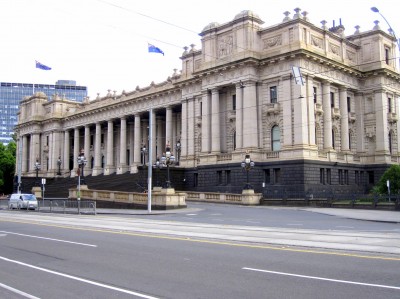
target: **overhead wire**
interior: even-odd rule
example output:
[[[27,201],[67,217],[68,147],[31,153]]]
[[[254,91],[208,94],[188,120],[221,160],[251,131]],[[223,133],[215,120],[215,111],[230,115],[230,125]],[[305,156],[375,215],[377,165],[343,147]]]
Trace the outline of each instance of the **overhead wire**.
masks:
[[[127,11],[131,13],[134,13],[141,16],[163,23],[167,25],[172,26],[185,31],[198,34],[194,31],[190,29],[156,18],[122,6],[108,1],[100,0],[96,0],[99,2]],[[316,75],[335,71],[339,71],[335,69],[333,70],[327,70],[325,71],[308,73],[308,75]],[[375,63],[373,62],[369,62],[361,64],[349,66],[352,68],[357,67],[368,64]],[[221,62],[226,58],[221,58],[216,56],[207,54],[208,55],[213,58],[219,58]],[[174,46],[179,47],[181,47],[175,44],[162,41],[160,42]],[[285,100],[279,101],[279,103],[283,103],[285,101],[291,101],[294,99],[289,99]],[[239,45],[234,45],[236,48],[245,50],[245,49],[238,46]],[[308,126],[308,124],[300,124],[300,126]],[[391,83],[389,84],[385,84],[388,85],[397,84],[395,83]],[[264,103],[260,105],[266,105],[270,103],[268,103]],[[378,84],[379,87],[383,86],[383,84]],[[226,113],[226,111],[221,111],[223,112],[218,112],[221,113]],[[207,116],[212,117],[212,113]],[[292,126],[291,126],[291,128],[297,128]],[[246,107],[249,108],[255,108],[253,107]],[[112,28],[116,29],[118,28],[114,27]],[[394,59],[398,59],[396,58],[391,58]],[[311,97],[311,94],[310,96],[307,97]],[[286,128],[281,128],[284,129]]]

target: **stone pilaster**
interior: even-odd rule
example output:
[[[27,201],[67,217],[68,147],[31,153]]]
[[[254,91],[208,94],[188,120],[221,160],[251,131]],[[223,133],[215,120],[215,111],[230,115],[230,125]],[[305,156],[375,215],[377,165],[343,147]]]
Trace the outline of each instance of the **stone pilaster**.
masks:
[[[221,153],[221,134],[220,117],[221,119],[219,105],[220,104],[219,97],[219,91],[217,88],[213,88],[211,92],[211,126],[212,130],[211,137],[211,152],[217,154]]]
[[[323,81],[322,95],[323,109],[324,113],[323,117],[324,129],[324,149],[325,151],[329,151],[333,149],[332,138],[332,118],[331,101],[330,99],[331,95],[330,82],[326,81],[324,83]]]
[[[347,93],[347,89],[343,87],[339,89],[339,101],[340,105],[341,125],[341,151],[349,151],[350,148],[349,143],[349,121],[348,112]]]
[[[236,85],[236,136],[236,149],[241,149],[243,146],[243,91],[244,87],[242,83],[241,82],[237,84]]]
[[[210,141],[211,135],[210,114],[210,96],[208,90],[203,92],[202,97],[202,119],[201,123],[202,127],[202,135],[201,139],[202,145],[202,152],[205,153],[209,153],[211,150]]]

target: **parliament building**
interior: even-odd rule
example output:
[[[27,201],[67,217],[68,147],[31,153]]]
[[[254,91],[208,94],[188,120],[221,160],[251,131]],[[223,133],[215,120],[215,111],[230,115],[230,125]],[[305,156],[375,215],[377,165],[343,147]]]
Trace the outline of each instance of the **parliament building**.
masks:
[[[349,33],[341,23],[330,28],[325,20],[315,25],[309,20],[308,13],[296,8],[293,14],[285,12],[279,24],[265,26],[259,16],[251,11],[242,11],[226,23],[210,23],[201,31],[201,47],[185,46],[181,58],[183,66],[164,81],[117,94],[110,91],[105,96],[79,103],[57,95],[50,97],[40,91],[21,101],[16,129],[18,150],[17,169],[23,176],[35,176],[35,161],[41,164],[40,177],[55,177],[61,160],[62,176],[75,176],[81,151],[88,160],[84,170],[86,176],[134,174],[146,170],[149,152],[142,150],[152,148],[151,164],[163,155],[168,144],[177,161],[171,168],[183,173],[184,179],[173,183],[182,190],[241,193],[248,174],[250,184],[266,198],[281,197],[303,197],[310,193],[361,194],[367,193],[391,164],[399,163],[399,112],[400,78],[396,54],[396,37],[380,28],[378,20],[371,24],[371,28],[363,31],[358,26]],[[246,174],[241,165],[247,153],[255,164]]]

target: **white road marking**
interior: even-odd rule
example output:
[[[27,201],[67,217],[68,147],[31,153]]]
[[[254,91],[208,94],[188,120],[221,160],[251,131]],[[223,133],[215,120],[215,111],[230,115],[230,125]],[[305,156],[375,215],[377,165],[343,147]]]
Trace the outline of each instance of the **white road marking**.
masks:
[[[40,299],[40,298],[29,294],[16,289],[1,283],[0,282],[0,287],[1,287],[17,294],[26,297],[24,298],[35,299]]]
[[[355,227],[349,226],[336,226],[336,228],[353,228]]]
[[[139,293],[124,289],[100,283],[86,279],[81,278],[74,276],[51,270],[33,265],[18,261],[9,259],[5,257],[0,256],[0,259],[4,261],[14,263],[23,266],[38,270],[52,274],[67,278],[78,281],[97,286],[116,291],[148,299],[159,299],[159,298]]]
[[[97,247],[97,245],[95,245],[83,243],[76,242],[64,240],[56,239],[49,238],[37,236],[23,234],[10,232],[6,231],[0,231],[2,233],[16,235],[26,237],[41,239],[53,241],[66,243],[78,245],[93,247]]]
[[[261,272],[280,275],[287,276],[299,277],[302,278],[319,280],[335,282],[341,283],[358,285],[376,287],[382,288],[386,288],[400,290],[400,287],[394,286],[383,285],[375,284],[364,283],[360,282],[350,281],[341,280],[318,277],[289,273],[272,271],[260,269],[257,269],[244,267],[241,269],[245,270],[249,270],[252,271]]]
[[[185,214],[188,216],[197,216],[197,214]]]
[[[256,224],[262,223],[258,221],[247,220],[244,222]]]

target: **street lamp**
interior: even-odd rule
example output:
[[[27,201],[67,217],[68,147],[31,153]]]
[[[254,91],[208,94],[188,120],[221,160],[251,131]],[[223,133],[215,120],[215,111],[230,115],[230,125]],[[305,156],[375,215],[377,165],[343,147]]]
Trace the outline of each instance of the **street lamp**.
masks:
[[[181,147],[181,143],[179,139],[176,144],[177,158],[177,163],[179,166],[180,159]]]
[[[57,161],[58,169],[57,175],[59,175],[60,177],[61,173],[61,163],[62,165],[61,157],[59,157]]]
[[[84,175],[84,167],[86,166],[87,162],[87,161],[84,155],[84,151],[82,149],[81,152],[78,157],[77,160],[79,171],[78,173],[79,177],[79,187],[81,184],[85,184]]]
[[[170,149],[170,145],[168,144],[167,143],[166,150],[166,151],[161,158],[161,163],[167,167],[167,177],[166,186],[167,188],[171,188],[170,175],[169,170],[169,166],[175,163],[175,158]]]
[[[153,168],[155,169],[156,177],[155,186],[159,186],[159,180],[158,169],[161,169],[163,165],[162,164],[161,162],[160,164],[160,160],[158,157],[156,161],[154,165],[153,163]]]
[[[38,177],[38,173],[41,168],[41,166],[37,159],[35,163],[34,168],[36,172],[36,178],[35,185],[37,186],[41,185],[39,183]]]
[[[385,17],[380,13],[379,9],[375,7],[371,7],[371,10],[374,12],[379,14],[386,22],[389,27],[389,32],[395,37],[396,41],[399,51],[400,53],[400,39],[397,39],[395,32]],[[400,65],[400,57],[399,59],[399,67]]]
[[[250,169],[254,167],[255,165],[254,161],[251,160],[250,155],[251,154],[246,154],[245,157],[244,161],[241,162],[241,167],[246,171],[247,175],[247,180],[246,184],[244,188],[246,190],[253,189],[249,182],[249,173]]]
[[[143,158],[143,164],[145,167],[146,163],[146,157],[147,149],[145,145],[146,144],[143,144],[141,150],[141,151]]]

